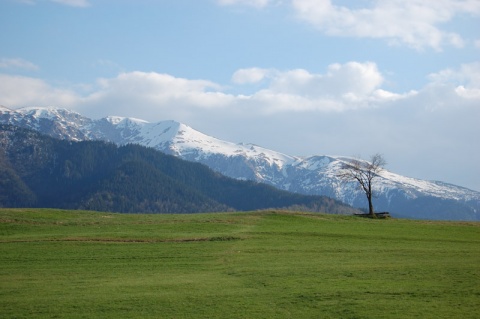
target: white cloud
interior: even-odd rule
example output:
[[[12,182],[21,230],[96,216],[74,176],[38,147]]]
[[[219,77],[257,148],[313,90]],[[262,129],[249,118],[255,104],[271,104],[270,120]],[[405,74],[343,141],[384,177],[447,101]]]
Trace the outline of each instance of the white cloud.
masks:
[[[456,27],[451,23],[455,18],[476,17],[480,16],[480,0],[438,0],[434,1],[416,0],[375,0],[356,2],[358,1],[344,1],[344,5],[335,4],[342,1],[322,0],[287,0],[283,1],[267,0],[216,0],[221,5],[244,5],[262,8],[272,4],[288,3],[300,20],[308,23],[327,35],[332,36],[386,39],[390,45],[398,45],[403,44],[421,51],[426,48],[432,48],[439,51],[445,46],[451,46],[460,48],[473,39],[464,39],[460,31],[449,30]],[[473,43],[478,47],[478,40]]]
[[[162,119],[175,119],[185,116],[193,116],[202,109],[218,108],[231,104],[232,97],[222,92],[220,85],[204,80],[191,80],[153,72],[131,72],[120,74],[116,77],[97,80],[97,89],[92,93],[82,99],[78,106],[82,110],[93,116],[99,117],[113,114],[117,115],[137,117],[149,120],[153,118],[157,120]]]
[[[343,65],[339,64],[331,64],[328,68],[327,74],[312,74],[305,70],[299,69],[278,74],[273,80],[272,87],[275,91],[288,92],[301,95],[316,97],[331,97],[340,98],[351,95],[362,97],[370,94],[383,83],[383,78],[377,68],[375,63],[368,62],[364,63],[354,62],[350,62]]]
[[[341,112],[354,109],[369,107],[379,103],[402,98],[402,94],[397,94],[380,89],[384,80],[375,63],[369,62],[362,63],[356,62],[350,62],[343,64],[331,64],[325,74],[315,74],[303,69],[298,69],[286,71],[268,70],[268,83],[265,88],[254,93],[245,99],[254,104],[263,105],[263,110],[269,113],[295,111],[334,111]],[[234,75],[242,75],[242,78],[261,80],[265,78],[265,69],[249,69],[237,71]]]
[[[21,69],[33,71],[38,71],[39,67],[31,62],[20,58],[0,58],[0,68],[7,69]]]
[[[232,81],[237,84],[242,84],[257,83],[262,81],[270,72],[269,70],[260,68],[250,68],[246,69],[240,69],[235,72],[232,77]]]
[[[225,86],[206,80],[193,80],[152,72],[134,72],[122,73],[115,77],[99,79],[95,84],[82,85],[90,91],[80,91],[78,86],[74,88],[65,88],[55,87],[39,79],[18,76],[0,75],[0,104],[12,107],[40,105],[56,105],[84,109],[91,116],[120,115],[138,117],[144,116],[147,120],[156,120],[165,119],[166,113],[171,118],[183,120],[175,116],[187,116],[194,117],[200,112],[230,112],[231,115],[246,112],[248,116],[295,112],[339,112],[380,109],[402,104],[415,99],[424,99],[417,107],[432,110],[441,107],[456,108],[460,105],[480,105],[480,63],[465,64],[456,69],[448,69],[429,75],[430,83],[419,91],[405,92],[391,92],[382,88],[384,78],[374,62],[350,62],[343,64],[331,64],[323,74],[312,73],[303,69],[297,69],[284,71],[256,68],[237,70],[231,80],[237,84],[262,82],[262,86],[250,94],[230,94]],[[241,85],[236,90],[241,91]]]
[[[391,0],[387,1],[379,0],[371,1],[371,6],[354,9],[344,6],[334,5],[331,0],[291,0],[294,9],[300,19],[311,24],[327,35],[386,39],[392,44],[402,43],[417,49],[429,47],[439,50],[445,45],[460,47],[464,46],[464,40],[459,34],[443,30],[440,26],[450,21],[459,14],[480,15],[480,1],[474,0],[441,0],[435,1],[413,0]]]
[[[220,5],[241,5],[252,6],[257,8],[261,8],[265,7],[273,1],[271,0],[217,0]]]
[[[462,64],[459,69],[446,69],[436,73],[430,74],[429,77],[431,81],[431,86],[447,86],[453,88],[459,96],[470,99],[480,99],[480,62],[473,62],[475,63]]]
[[[0,105],[12,107],[41,106],[65,106],[69,107],[74,106],[78,103],[80,96],[70,89],[65,89],[52,87],[42,80],[29,77],[15,76],[0,74]]]
[[[262,87],[257,87],[256,91],[249,95],[225,93],[226,89],[220,85],[206,80],[193,80],[175,77],[167,74],[139,72],[120,73],[117,77],[99,79],[96,84],[83,86],[91,89],[89,93],[81,92],[75,93],[74,89],[55,88],[39,79],[3,75],[3,82],[0,86],[0,104],[13,107],[32,105],[59,105],[82,108],[92,116],[119,115],[138,117],[144,116],[150,117],[152,113],[158,114],[157,119],[161,119],[161,114],[169,113],[171,117],[189,115],[193,116],[201,109],[228,110],[233,113],[247,111],[252,114],[271,114],[280,112],[319,111],[334,111],[341,112],[346,110],[370,107],[376,104],[402,98],[402,95],[386,91],[380,88],[384,80],[375,63],[350,62],[345,64],[331,64],[325,74],[315,74],[302,69],[284,71],[257,68],[241,69],[233,73],[232,80],[235,84],[246,84],[262,82]]]

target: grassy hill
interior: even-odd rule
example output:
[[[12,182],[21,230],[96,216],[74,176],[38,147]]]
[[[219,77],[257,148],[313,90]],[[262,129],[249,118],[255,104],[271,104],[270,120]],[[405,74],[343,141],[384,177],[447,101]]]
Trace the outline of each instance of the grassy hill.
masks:
[[[1,209],[0,215],[0,314],[2,318],[433,318],[477,318],[480,301],[480,223],[412,221],[408,220],[374,220],[345,216],[273,211],[184,215],[134,215],[40,209]]]

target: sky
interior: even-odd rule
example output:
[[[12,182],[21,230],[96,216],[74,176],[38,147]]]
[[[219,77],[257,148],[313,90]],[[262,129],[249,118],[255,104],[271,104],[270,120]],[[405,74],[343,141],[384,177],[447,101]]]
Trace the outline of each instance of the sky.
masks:
[[[13,109],[29,106],[50,106],[71,109],[94,119],[111,115],[140,118],[149,121],[176,120],[204,133],[227,141],[250,143],[295,156],[328,155],[359,156],[366,159],[377,152],[384,155],[389,170],[410,177],[447,182],[480,191],[480,0],[48,0],[0,0],[0,105]]]

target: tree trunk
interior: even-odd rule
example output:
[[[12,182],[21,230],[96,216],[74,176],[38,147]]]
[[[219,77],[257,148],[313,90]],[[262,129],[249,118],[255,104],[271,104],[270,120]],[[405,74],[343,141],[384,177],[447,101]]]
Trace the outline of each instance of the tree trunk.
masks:
[[[372,218],[376,218],[376,214],[374,212],[372,200],[371,196],[368,197],[369,207],[369,214],[370,214]]]
[[[372,219],[377,217],[375,213],[374,212],[373,204],[372,199],[372,195],[371,184],[369,184],[367,196],[369,207],[369,213]]]

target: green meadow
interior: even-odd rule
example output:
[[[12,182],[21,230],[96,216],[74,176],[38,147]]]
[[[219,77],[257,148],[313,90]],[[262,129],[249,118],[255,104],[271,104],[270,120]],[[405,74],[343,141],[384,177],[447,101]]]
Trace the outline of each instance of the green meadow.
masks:
[[[480,301],[480,223],[419,221],[395,219],[376,220],[347,216],[271,211],[258,212],[180,215],[141,215],[41,209],[0,209],[0,318],[436,318],[478,318]]]

